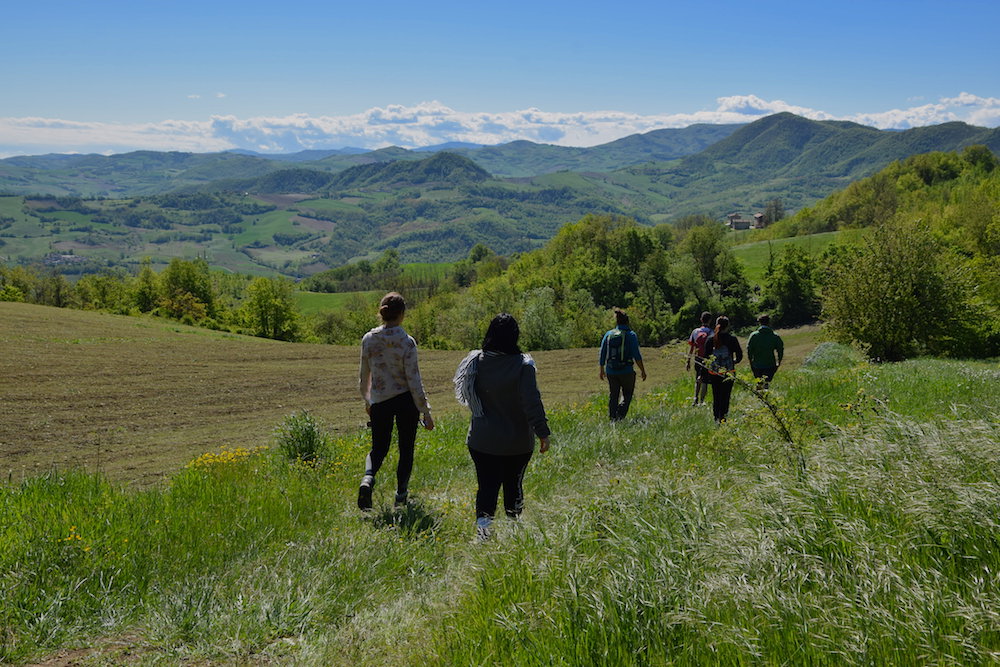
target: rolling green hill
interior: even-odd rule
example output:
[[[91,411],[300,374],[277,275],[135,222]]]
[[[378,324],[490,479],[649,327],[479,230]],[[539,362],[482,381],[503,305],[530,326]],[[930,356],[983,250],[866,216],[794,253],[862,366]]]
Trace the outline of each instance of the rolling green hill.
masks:
[[[667,222],[695,213],[719,218],[732,211],[751,212],[778,198],[790,212],[803,208],[915,151],[954,150],[977,143],[1000,151],[1000,131],[954,123],[891,133],[847,122],[811,121],[785,112],[742,126],[696,126],[683,130],[658,130],[585,150],[520,142],[485,148],[456,147],[453,152],[420,152],[394,147],[368,152],[309,153],[300,160],[273,160],[253,155],[136,152],[118,156],[45,156],[0,160],[0,192],[40,192],[48,195],[0,197],[0,257],[15,263],[48,258],[63,269],[86,271],[112,265],[130,265],[149,255],[160,265],[172,257],[206,255],[214,266],[238,271],[303,276],[395,247],[405,261],[455,261],[480,242],[505,255],[537,248],[563,225],[590,213],[624,214],[644,224]],[[167,191],[204,199],[187,211],[156,197]],[[114,195],[115,199],[81,200],[72,193]],[[519,178],[498,178],[490,173],[530,174]],[[662,161],[706,146],[701,152]]]

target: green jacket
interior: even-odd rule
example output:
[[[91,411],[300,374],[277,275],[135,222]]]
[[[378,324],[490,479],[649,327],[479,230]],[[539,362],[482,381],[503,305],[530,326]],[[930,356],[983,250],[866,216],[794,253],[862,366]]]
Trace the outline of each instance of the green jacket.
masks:
[[[783,340],[768,326],[760,326],[757,330],[750,334],[746,346],[749,361],[752,368],[767,368],[776,366],[782,361],[784,349]],[[775,359],[775,352],[777,356],[777,363]]]

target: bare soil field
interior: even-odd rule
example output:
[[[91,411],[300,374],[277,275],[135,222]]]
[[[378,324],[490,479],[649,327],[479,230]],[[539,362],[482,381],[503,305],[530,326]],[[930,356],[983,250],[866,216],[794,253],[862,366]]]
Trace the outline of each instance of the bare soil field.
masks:
[[[0,302],[0,473],[15,480],[54,468],[77,467],[100,471],[115,479],[142,484],[155,483],[202,453],[224,447],[270,445],[273,431],[285,416],[304,409],[325,422],[332,432],[346,435],[363,427],[366,417],[357,389],[358,348],[285,343],[209,331],[160,320]],[[606,388],[598,379],[596,348],[535,352],[543,398],[550,408],[582,402]],[[452,393],[451,375],[465,352],[420,350],[421,370],[436,417],[462,412]],[[637,388],[638,396],[685,373],[679,347],[643,351],[650,380]],[[815,329],[803,329],[786,337],[788,366],[795,366],[815,343]]]

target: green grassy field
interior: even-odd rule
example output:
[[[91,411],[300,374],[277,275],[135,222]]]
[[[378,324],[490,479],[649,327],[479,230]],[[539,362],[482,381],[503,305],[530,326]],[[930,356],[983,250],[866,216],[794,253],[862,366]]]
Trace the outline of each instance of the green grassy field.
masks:
[[[267,417],[274,429],[305,395],[330,394],[328,363],[353,351],[247,340],[152,323],[140,328],[108,316],[45,322],[47,309],[0,303],[5,346],[15,342],[18,362],[0,361],[17,388],[36,378],[35,412],[52,412],[63,384],[84,422],[46,446],[57,450],[97,423],[102,403],[118,405],[107,385],[88,390],[102,367],[59,368],[58,361],[113,347],[122,357],[175,348],[179,357],[158,359],[184,368],[164,377],[136,367],[155,398],[145,422],[195,409],[181,398],[208,384],[221,415],[213,444],[174,467],[166,483],[132,487],[73,468],[10,479],[0,486],[0,662],[64,664],[513,664],[518,665],[987,664],[1000,652],[1000,521],[998,363],[925,360],[872,366],[849,349],[826,342],[815,348],[815,330],[786,332],[793,363],[783,367],[766,399],[737,386],[729,421],[717,427],[706,409],[688,407],[691,386],[676,348],[648,352],[651,376],[625,423],[608,425],[591,350],[536,355],[554,436],[551,452],[533,458],[525,480],[527,510],[519,523],[499,520],[491,542],[473,542],[474,471],[463,443],[469,417],[461,410],[442,410],[437,429],[419,434],[411,504],[392,509],[390,472],[376,488],[376,510],[362,516],[353,506],[368,434],[362,429],[331,430],[315,464],[289,462],[272,436],[262,441],[227,441],[222,424],[265,418],[234,406],[282,401]],[[422,357],[431,385],[446,388],[454,359]],[[135,394],[140,387],[111,365],[105,372]],[[254,387],[273,383],[285,381],[271,396]]]
[[[296,291],[295,296],[296,305],[300,313],[307,316],[322,312],[342,309],[355,295],[380,296],[381,292],[376,291],[341,293],[325,293]]]
[[[848,240],[845,235],[853,232],[835,231],[803,236],[753,242],[740,244],[733,247],[733,252],[743,265],[746,277],[752,283],[760,284],[763,280],[769,259],[772,253],[776,255],[789,245],[797,246],[810,255],[818,255],[831,244]]]

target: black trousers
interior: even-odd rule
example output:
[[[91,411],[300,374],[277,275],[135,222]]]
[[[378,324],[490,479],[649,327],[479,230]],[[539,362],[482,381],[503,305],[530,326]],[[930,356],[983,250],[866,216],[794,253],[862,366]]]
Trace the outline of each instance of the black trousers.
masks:
[[[476,518],[488,517],[492,518],[496,510],[500,488],[503,487],[505,513],[512,518],[517,518],[523,509],[524,500],[523,493],[523,477],[532,453],[504,456],[485,453],[469,448],[470,453],[476,468],[478,487],[476,498]]]
[[[721,421],[726,419],[729,410],[734,380],[724,380],[717,376],[713,376],[712,381],[713,414],[716,421]]]
[[[397,470],[397,492],[405,492],[408,488],[408,483],[413,469],[415,439],[420,416],[411,394],[406,392],[382,402],[372,404],[370,414],[372,437],[372,448],[366,459],[365,475],[373,477],[377,474],[388,452],[391,443],[393,424],[395,422],[397,432],[399,455]]]
[[[619,421],[625,418],[629,409],[634,393],[636,378],[636,374],[633,372],[619,375],[606,374],[609,385],[609,400],[608,405],[610,421]]]

